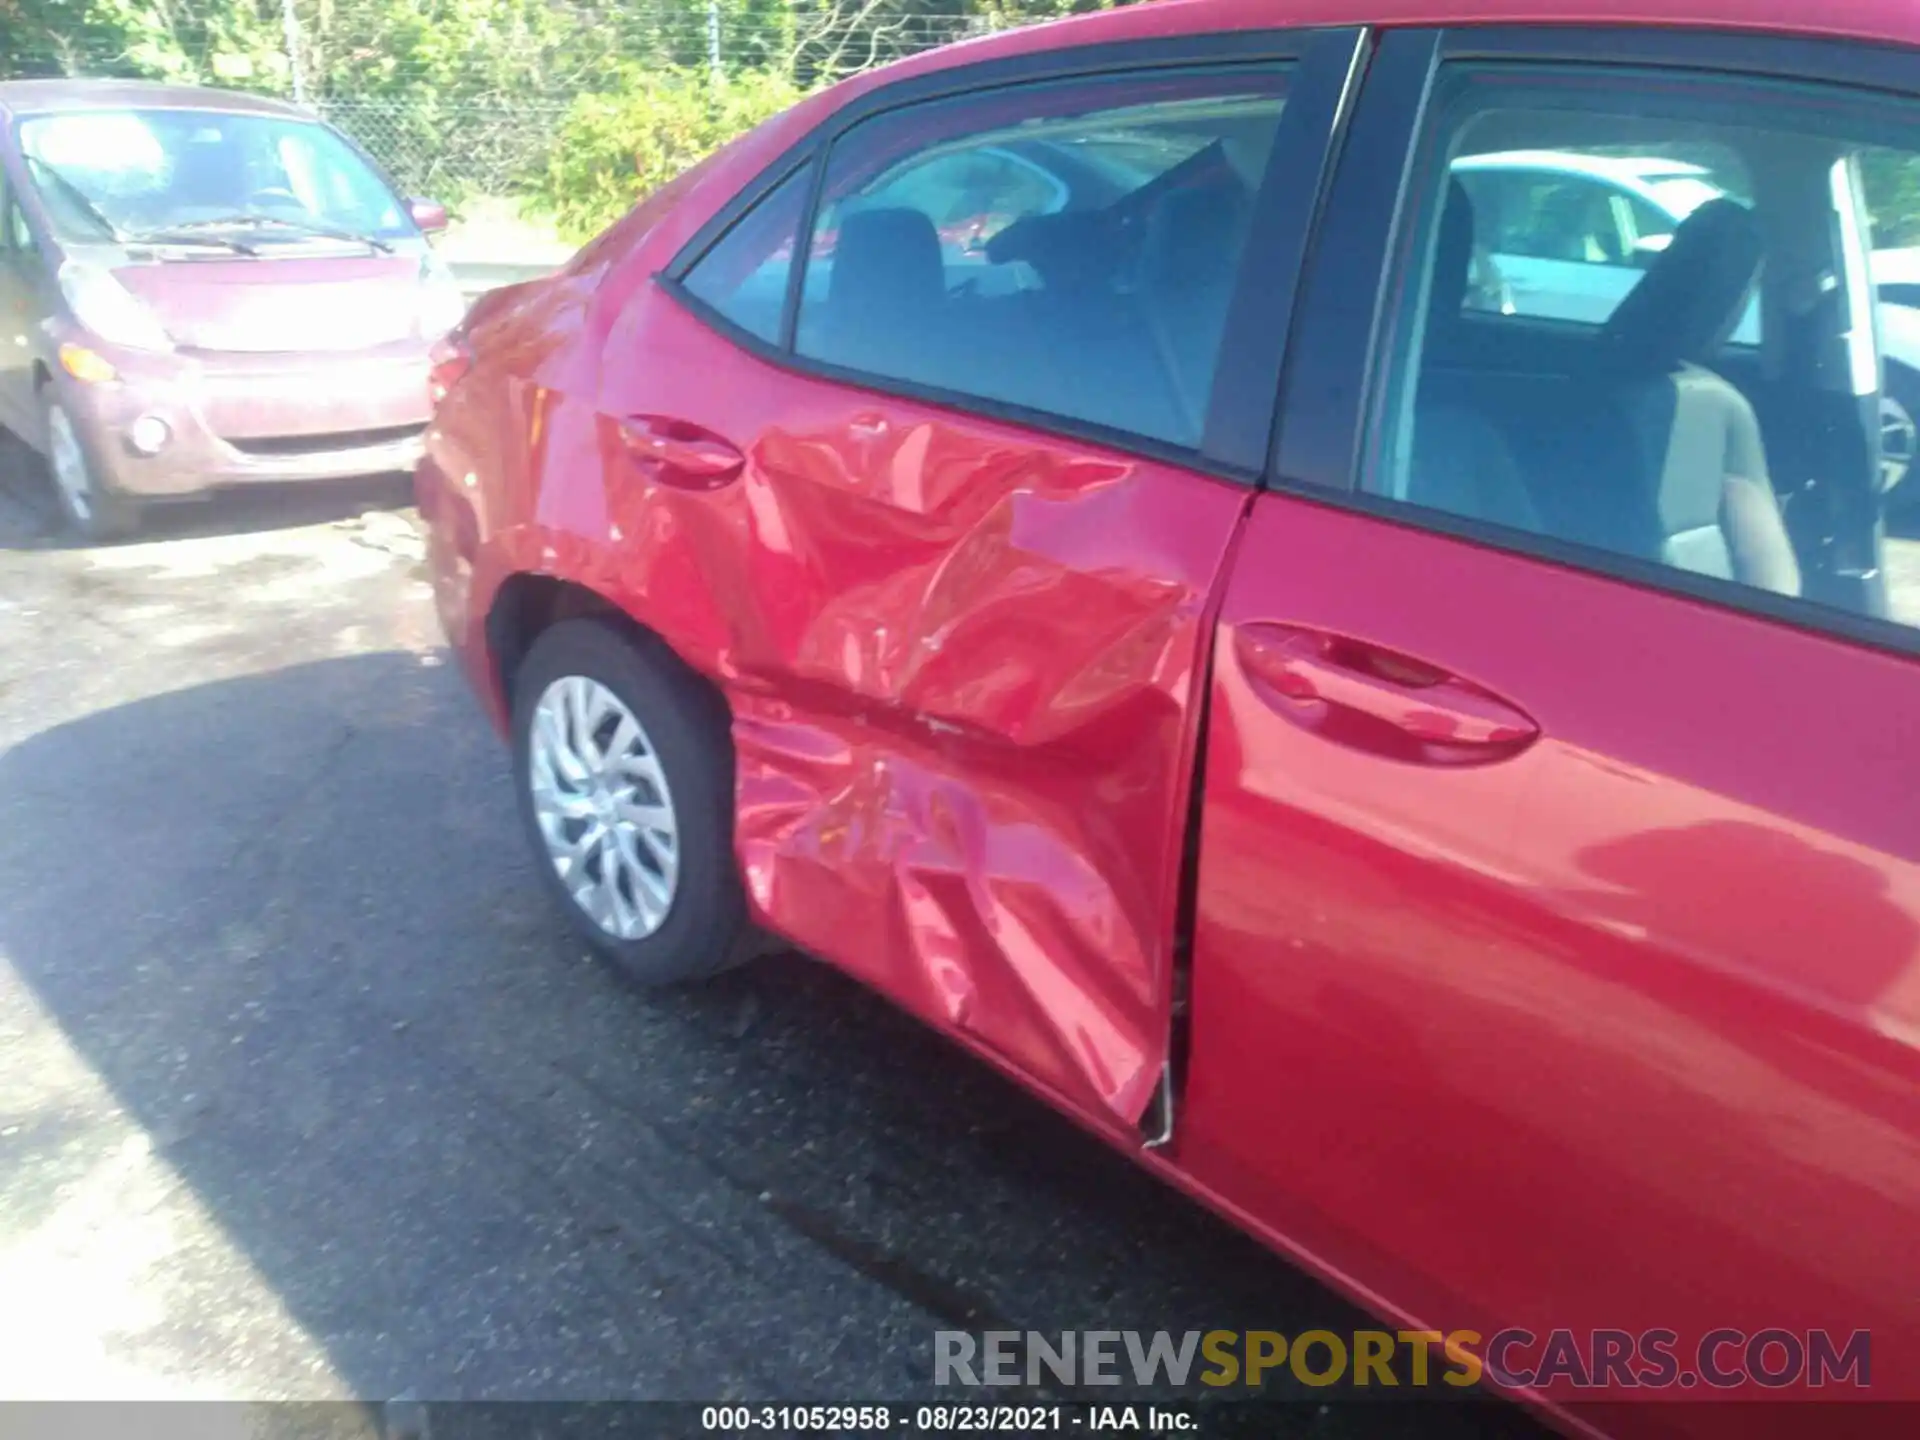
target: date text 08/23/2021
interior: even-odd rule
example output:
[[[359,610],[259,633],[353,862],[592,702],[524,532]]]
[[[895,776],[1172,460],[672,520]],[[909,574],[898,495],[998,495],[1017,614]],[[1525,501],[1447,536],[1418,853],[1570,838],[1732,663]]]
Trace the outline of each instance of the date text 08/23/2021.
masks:
[[[701,1429],[718,1434],[793,1433],[851,1434],[888,1432],[937,1434],[1126,1433],[1169,1435],[1200,1433],[1201,1423],[1193,1408],[1179,1405],[1117,1404],[994,1405],[881,1403],[869,1405],[715,1405],[701,1408]]]

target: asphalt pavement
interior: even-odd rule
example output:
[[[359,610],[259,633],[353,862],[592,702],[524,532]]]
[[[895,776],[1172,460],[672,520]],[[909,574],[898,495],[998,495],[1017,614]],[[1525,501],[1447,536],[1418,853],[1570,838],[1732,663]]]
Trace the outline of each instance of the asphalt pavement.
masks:
[[[1370,1323],[1349,1306],[849,981],[800,956],[774,956],[701,989],[642,996],[586,957],[545,901],[514,820],[504,756],[441,647],[402,481],[240,497],[173,516],[142,543],[88,551],[59,540],[37,467],[10,449],[0,462],[0,1380],[0,1398],[855,1400],[928,1396],[936,1329],[1350,1329]],[[1514,1409],[1389,1408],[1293,1389],[1301,1405],[1265,1419],[1266,1433],[1366,1437],[1537,1434]]]

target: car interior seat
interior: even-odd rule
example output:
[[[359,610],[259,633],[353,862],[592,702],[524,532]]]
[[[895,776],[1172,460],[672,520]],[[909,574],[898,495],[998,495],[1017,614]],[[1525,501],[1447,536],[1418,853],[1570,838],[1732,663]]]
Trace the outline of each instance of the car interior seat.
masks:
[[[936,228],[928,216],[911,208],[878,208],[845,214],[839,221],[825,301],[812,316],[804,306],[800,349],[831,362],[932,383],[941,383],[939,325],[947,294],[943,257]]]
[[[1528,530],[1541,530],[1541,520],[1510,446],[1477,398],[1432,362],[1446,359],[1469,291],[1475,256],[1476,219],[1470,195],[1458,178],[1449,182],[1431,273],[1424,348],[1427,359],[1415,402],[1412,452],[1405,496],[1411,502],[1462,516]]]
[[[1408,496],[1416,501],[1699,573],[1798,595],[1799,569],[1774,490],[1755,409],[1738,388],[1707,366],[1739,324],[1758,276],[1763,248],[1758,223],[1746,208],[1730,200],[1712,201],[1689,217],[1576,360],[1577,340],[1567,348],[1568,368],[1550,375],[1444,366],[1449,351],[1489,348],[1448,345],[1449,328],[1462,324],[1456,301],[1472,248],[1473,216],[1470,198],[1458,188],[1450,193],[1436,255],[1426,349],[1432,361],[1423,373]]]
[[[1250,212],[1250,198],[1235,176],[1217,183],[1173,190],[1160,199],[1149,214],[1141,252],[1139,287],[1147,327],[1184,437],[1197,444],[1202,431]]]
[[[1763,240],[1751,210],[1725,198],[1703,206],[1686,219],[1603,328],[1599,385],[1625,429],[1641,550],[1675,567],[1797,595],[1800,577],[1772,485],[1759,421],[1752,405],[1741,391],[1707,366],[1736,328],[1748,305],[1762,262]],[[1616,484],[1618,477],[1589,475],[1591,485]]]

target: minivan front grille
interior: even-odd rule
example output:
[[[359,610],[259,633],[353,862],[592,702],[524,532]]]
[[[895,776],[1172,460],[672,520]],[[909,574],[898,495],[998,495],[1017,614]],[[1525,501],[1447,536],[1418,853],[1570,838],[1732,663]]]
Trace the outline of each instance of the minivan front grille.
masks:
[[[427,428],[423,423],[400,426],[311,435],[226,438],[226,443],[242,453],[261,456],[286,457],[328,454],[394,444],[422,436]]]

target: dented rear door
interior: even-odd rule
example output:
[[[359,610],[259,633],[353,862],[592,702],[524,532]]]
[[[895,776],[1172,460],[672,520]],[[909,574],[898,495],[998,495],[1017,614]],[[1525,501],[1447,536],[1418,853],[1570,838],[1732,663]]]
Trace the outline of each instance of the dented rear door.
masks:
[[[1263,453],[1294,275],[1358,36],[1316,31],[1157,42],[969,67],[875,91],[748,189],[611,326],[598,405],[606,519],[620,558],[604,587],[724,688],[737,749],[737,847],[753,905],[767,925],[996,1056],[1083,1114],[1130,1126],[1146,1112],[1168,1056],[1175,927],[1211,607]]]

